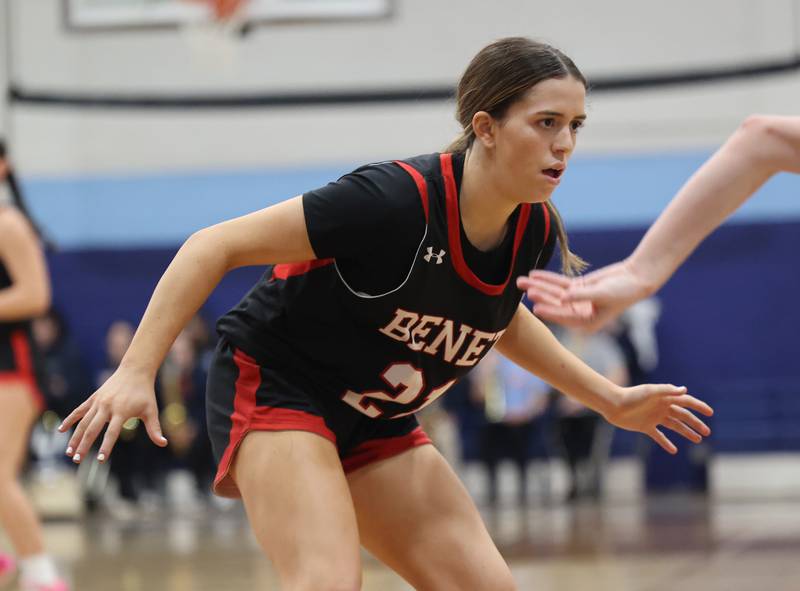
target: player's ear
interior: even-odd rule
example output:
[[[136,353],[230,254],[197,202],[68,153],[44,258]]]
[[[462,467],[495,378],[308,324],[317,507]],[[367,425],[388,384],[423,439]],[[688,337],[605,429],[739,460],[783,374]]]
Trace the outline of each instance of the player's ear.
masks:
[[[495,143],[496,120],[490,114],[485,111],[478,111],[473,115],[472,122],[472,126],[476,140],[480,141],[486,148],[490,149],[494,147]]]

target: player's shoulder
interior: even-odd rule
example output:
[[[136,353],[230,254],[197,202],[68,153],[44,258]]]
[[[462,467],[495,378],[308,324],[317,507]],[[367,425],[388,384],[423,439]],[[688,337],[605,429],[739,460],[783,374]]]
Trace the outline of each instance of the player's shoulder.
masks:
[[[378,174],[382,173],[394,178],[403,178],[405,179],[409,177],[409,167],[426,177],[439,173],[439,153],[430,153],[403,158],[381,161],[365,164],[354,171],[355,173],[364,172],[368,174]]]
[[[31,235],[32,231],[30,223],[23,213],[19,211],[16,207],[8,206],[0,206],[0,237],[6,237],[13,241],[13,240]]]

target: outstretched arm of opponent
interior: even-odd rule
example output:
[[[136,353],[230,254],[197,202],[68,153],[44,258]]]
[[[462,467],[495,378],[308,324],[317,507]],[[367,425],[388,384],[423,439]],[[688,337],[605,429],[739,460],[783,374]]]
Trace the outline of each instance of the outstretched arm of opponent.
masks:
[[[67,417],[59,428],[64,431],[77,422],[77,426],[69,442],[67,452],[77,463],[83,458],[107,422],[108,427],[97,457],[103,462],[112,451],[123,424],[131,417],[142,417],[151,441],[163,447],[168,443],[161,433],[154,391],[156,373],[175,338],[208,297],[227,272],[238,267],[302,261],[316,258],[307,233],[301,197],[296,197],[272,207],[201,230],[191,236],[180,249],[157,285],[129,348],[116,372],[93,394]]]
[[[770,178],[778,172],[800,173],[800,117],[778,116],[752,116],[746,120],[726,142],[686,183],[648,231],[633,253],[625,260],[578,278],[571,278],[545,271],[532,271],[529,276],[518,278],[518,285],[535,302],[534,313],[545,319],[567,325],[598,328],[616,316],[631,304],[657,291],[672,275],[698,245],[706,237],[736,210]]]
[[[676,453],[677,449],[660,428],[668,428],[695,443],[710,434],[710,429],[692,411],[708,416],[714,413],[708,405],[688,394],[686,388],[667,384],[649,384],[626,388],[620,387],[593,370],[560,344],[544,324],[521,304],[511,323],[496,346],[499,352],[517,364],[540,377],[559,390],[601,414],[611,423],[622,428],[645,433],[669,453]]]

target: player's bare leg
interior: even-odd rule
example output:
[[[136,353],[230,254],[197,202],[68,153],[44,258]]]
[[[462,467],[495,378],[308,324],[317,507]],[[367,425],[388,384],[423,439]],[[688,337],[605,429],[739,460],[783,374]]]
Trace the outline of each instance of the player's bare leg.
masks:
[[[283,591],[359,591],[361,582],[360,550],[355,515],[347,484],[336,449],[331,442],[315,434],[298,431],[266,432],[250,432],[241,444],[233,465],[233,475],[242,495],[250,523],[260,544],[278,572]]]
[[[369,465],[347,476],[357,516],[362,544],[378,558],[401,575],[418,591],[511,591],[516,589],[510,570],[494,544],[470,496],[449,465],[432,445],[423,445],[386,460]]]
[[[0,386],[3,409],[0,413],[0,431],[5,443],[4,451],[0,456],[0,523],[8,536],[17,554],[22,557],[40,554],[44,551],[42,529],[38,518],[31,503],[25,494],[18,480],[19,471],[24,459],[31,427],[38,413],[33,397],[25,384],[9,383]]]

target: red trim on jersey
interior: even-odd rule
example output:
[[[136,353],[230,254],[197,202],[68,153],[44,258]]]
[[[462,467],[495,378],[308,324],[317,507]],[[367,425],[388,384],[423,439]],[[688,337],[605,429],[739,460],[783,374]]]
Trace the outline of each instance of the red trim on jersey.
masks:
[[[332,264],[334,261],[333,257],[326,259],[318,259],[296,263],[278,264],[273,266],[272,279],[285,279],[291,277],[306,274],[312,270]]]
[[[547,244],[549,236],[550,228],[550,214],[549,209],[545,203],[541,203],[542,208],[544,220],[544,239],[542,245],[543,250]]]
[[[13,354],[16,371],[10,372],[0,372],[0,383],[23,383],[31,394],[38,409],[42,411],[46,409],[46,403],[44,397],[39,388],[33,367],[31,354],[27,336],[23,330],[18,330],[11,333],[10,338],[10,342]]]
[[[313,432],[336,443],[335,436],[327,427],[322,418],[299,410],[256,406],[256,393],[261,384],[261,368],[254,359],[238,349],[234,349],[234,361],[240,373],[235,384],[234,409],[230,418],[232,424],[229,437],[229,442],[224,452],[215,477],[213,489],[216,494],[235,498],[241,496],[236,484],[230,476],[230,467],[234,456],[246,434],[252,430],[271,431],[279,431],[296,430]]]
[[[440,163],[445,185],[448,235],[453,265],[459,276],[471,286],[489,295],[495,296],[502,294],[509,282],[514,271],[518,249],[527,226],[530,214],[530,204],[522,204],[515,231],[512,259],[507,277],[502,284],[489,284],[477,277],[468,266],[463,256],[460,232],[460,218],[458,193],[452,167],[452,154],[444,153],[440,155]]]
[[[395,161],[395,163],[405,170],[413,179],[417,186],[422,203],[424,211],[426,223],[428,223],[429,217],[429,201],[427,183],[422,174],[410,165],[402,161]]]
[[[433,443],[421,427],[417,427],[408,434],[396,437],[380,438],[369,440],[353,448],[342,460],[344,471],[348,473],[372,463],[390,458],[414,447]]]

